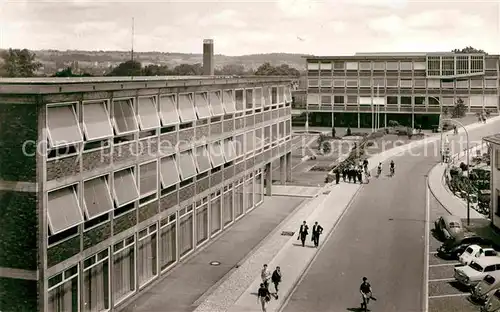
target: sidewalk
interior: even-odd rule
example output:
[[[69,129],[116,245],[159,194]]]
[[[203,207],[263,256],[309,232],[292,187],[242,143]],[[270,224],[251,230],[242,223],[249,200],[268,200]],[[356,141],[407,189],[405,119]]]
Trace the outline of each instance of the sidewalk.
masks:
[[[154,283],[137,297],[121,311],[132,312],[158,312],[162,311],[189,312],[195,309],[195,304],[214,288],[222,280],[236,269],[254,249],[259,247],[263,240],[274,231],[276,227],[304,205],[304,199],[296,197],[270,197],[264,196],[264,203],[251,212],[214,240],[184,262],[175,267],[159,281]],[[222,264],[218,266],[210,266],[211,261],[217,261]]]

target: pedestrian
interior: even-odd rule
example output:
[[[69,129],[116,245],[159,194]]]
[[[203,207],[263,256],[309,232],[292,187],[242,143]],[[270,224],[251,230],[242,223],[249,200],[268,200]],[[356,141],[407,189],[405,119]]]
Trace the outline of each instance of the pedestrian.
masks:
[[[308,234],[308,226],[306,223],[306,221],[303,221],[303,223],[300,227],[299,231],[299,235],[297,238],[298,241],[300,239],[302,243],[302,247],[305,247],[305,244],[306,238]]]
[[[316,248],[317,248],[319,244],[319,240],[321,233],[322,235],[323,228],[319,225],[317,220],[313,226],[312,233],[312,241],[313,241]]]
[[[337,168],[335,171],[335,174],[336,184],[339,184],[340,178],[340,169]]]
[[[271,279],[275,287],[276,292],[275,297],[277,299],[278,299],[279,283],[280,283],[282,279],[282,275],[279,266],[277,266],[272,275]]]
[[[346,182],[347,174],[347,169],[348,168],[344,167],[343,168],[342,174],[343,182]]]
[[[267,290],[268,289],[269,283],[269,279],[271,276],[270,272],[269,272],[267,264],[265,264],[264,263],[263,268],[261,271],[261,275],[262,281]]]
[[[370,178],[370,174],[367,170],[366,172],[364,172],[365,183],[369,183]]]
[[[267,312],[266,307],[267,304],[270,300],[271,299],[269,290],[265,287],[264,283],[262,283],[261,282],[260,287],[258,290],[258,297],[257,295],[258,302],[260,301],[262,310],[263,312]]]
[[[453,127],[454,133],[455,135],[458,134],[457,126],[455,124]]]
[[[358,177],[358,179],[361,185],[363,182],[362,177],[363,173],[362,169],[358,169],[357,175]]]
[[[355,179],[355,172],[354,167],[351,163],[349,170],[349,181],[350,183],[353,179],[354,181],[353,180],[354,184],[356,182]]]

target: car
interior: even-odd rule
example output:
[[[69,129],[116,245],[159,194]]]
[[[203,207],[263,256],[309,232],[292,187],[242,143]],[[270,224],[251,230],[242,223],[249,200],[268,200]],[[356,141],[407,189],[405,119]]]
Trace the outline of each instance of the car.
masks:
[[[458,259],[469,245],[478,245],[482,247],[492,247],[493,245],[492,241],[488,239],[483,238],[473,234],[464,234],[454,239],[450,239],[445,241],[437,250],[438,255],[444,258]]]
[[[487,302],[489,298],[500,286],[500,279],[496,278],[493,276],[488,274],[474,287],[471,290],[471,299],[475,302],[479,303],[483,303]]]
[[[498,253],[492,248],[486,247],[484,248],[478,245],[471,245],[466,248],[464,252],[459,258],[459,262],[463,265],[467,265],[472,261],[482,257],[498,257]]]
[[[498,291],[497,289],[491,297],[490,295],[484,306],[481,307],[480,311],[483,312],[496,312],[500,311],[500,288]]]
[[[450,215],[448,216],[443,216],[439,218],[435,221],[435,232],[440,239],[446,240],[457,237],[464,232],[464,230],[461,219],[457,216]]]
[[[485,257],[476,259],[466,266],[456,266],[454,269],[454,278],[460,283],[466,286],[471,287],[477,285],[486,275],[490,275],[496,278],[500,278],[500,257]]]

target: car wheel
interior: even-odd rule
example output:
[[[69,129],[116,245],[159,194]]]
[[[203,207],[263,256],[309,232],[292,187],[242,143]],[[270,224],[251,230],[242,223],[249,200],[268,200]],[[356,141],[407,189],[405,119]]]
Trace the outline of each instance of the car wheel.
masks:
[[[458,260],[460,258],[461,254],[460,252],[456,252],[455,254],[455,258]]]

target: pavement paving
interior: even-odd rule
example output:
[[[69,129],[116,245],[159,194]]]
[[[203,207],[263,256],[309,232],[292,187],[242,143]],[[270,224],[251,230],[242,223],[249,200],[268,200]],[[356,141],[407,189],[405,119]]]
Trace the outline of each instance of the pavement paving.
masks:
[[[309,187],[305,186],[285,185],[273,185],[271,192],[272,196],[291,196],[311,198],[316,196],[322,189],[321,187]]]

